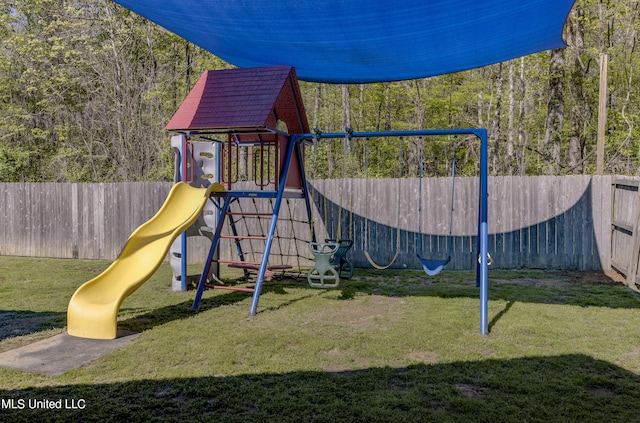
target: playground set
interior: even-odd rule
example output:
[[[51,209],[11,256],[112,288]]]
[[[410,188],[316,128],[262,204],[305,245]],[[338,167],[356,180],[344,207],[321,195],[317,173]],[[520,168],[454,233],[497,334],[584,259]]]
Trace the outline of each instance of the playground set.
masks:
[[[263,281],[274,273],[293,269],[291,263],[270,261],[270,255],[277,232],[283,203],[301,200],[306,211],[308,228],[307,244],[315,262],[307,274],[308,285],[319,288],[337,287],[341,278],[352,278],[353,266],[347,256],[354,240],[334,239],[316,240],[309,184],[306,177],[304,162],[305,146],[336,138],[404,137],[466,134],[477,137],[481,146],[478,234],[477,284],[480,289],[480,333],[487,334],[488,237],[487,220],[487,135],[484,128],[434,130],[325,133],[309,129],[294,68],[283,66],[205,71],[165,128],[173,133],[172,146],[176,153],[176,183],[158,213],[132,233],[118,258],[100,275],[82,285],[71,298],[68,309],[68,334],[80,337],[110,339],[116,338],[118,313],[121,303],[150,277],[169,254],[173,277],[173,290],[186,290],[189,277],[186,272],[187,241],[190,236],[206,236],[210,241],[209,252],[197,284],[193,310],[198,309],[205,288],[239,290],[252,293],[250,315],[256,314]],[[254,288],[216,284],[220,264],[256,272]],[[419,257],[426,274],[435,276],[450,260],[450,255],[434,259]],[[219,246],[226,238],[235,247],[236,259],[220,259]],[[257,220],[258,233],[251,233],[249,224],[239,224],[247,220]],[[381,269],[391,266],[377,264],[366,254],[373,267]]]
[[[297,199],[304,203],[309,223],[308,249],[315,257],[315,265],[307,278],[312,286],[328,287],[336,285],[343,270],[352,274],[352,266],[346,256],[350,243],[337,238],[324,243],[317,243],[304,165],[304,147],[330,138],[419,137],[468,135],[480,140],[480,166],[476,280],[480,290],[480,334],[487,334],[488,238],[487,209],[487,131],[481,128],[407,131],[323,133],[309,130],[296,78],[325,83],[361,83],[408,80],[470,69],[565,45],[562,38],[563,28],[574,0],[544,0],[515,3],[509,0],[496,0],[488,2],[407,0],[390,14],[387,2],[372,0],[328,1],[264,2],[248,2],[239,7],[236,2],[188,0],[117,0],[116,2],[210,52],[240,69],[204,73],[165,129],[176,133],[171,143],[177,153],[176,182],[161,210],[132,234],[118,257],[105,272],[78,288],[68,306],[68,333],[75,336],[110,339],[116,336],[116,319],[122,301],[148,279],[170,252],[174,289],[185,289],[188,279],[186,272],[187,239],[191,235],[206,235],[210,240],[209,254],[198,283],[193,309],[197,309],[205,286],[220,287],[213,284],[216,266],[229,265],[257,273],[249,314],[255,315],[263,282],[268,273],[287,270],[290,263],[269,261],[284,204]],[[434,259],[418,256],[427,275],[438,273],[449,263],[450,256]],[[218,254],[218,248],[225,237],[235,245],[237,259],[224,261]],[[268,223],[258,234],[238,231],[250,219]],[[266,202],[270,210],[239,207],[248,201],[253,205]],[[261,242],[261,252],[249,255],[246,250]],[[373,267],[384,268],[371,259],[366,257]],[[230,231],[222,233],[226,221]]]

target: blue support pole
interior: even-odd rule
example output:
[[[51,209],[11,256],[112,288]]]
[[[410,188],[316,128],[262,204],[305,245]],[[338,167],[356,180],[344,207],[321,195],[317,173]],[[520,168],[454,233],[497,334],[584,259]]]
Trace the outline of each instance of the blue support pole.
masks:
[[[187,233],[186,231],[181,234],[181,291],[184,292],[187,290]]]
[[[218,183],[222,183],[221,178],[222,166],[221,149],[222,143],[218,142],[215,145],[216,169],[215,179],[214,180]],[[220,278],[220,263],[215,263],[212,270],[216,278]],[[219,259],[219,249],[214,252],[214,258]],[[220,208],[222,207],[222,203],[218,200],[213,202]],[[219,215],[217,219],[224,219],[224,215]],[[215,220],[216,227],[219,220]]]
[[[488,335],[488,237],[488,147],[487,132],[484,128],[479,134],[481,141],[480,174],[479,225],[478,229],[479,245],[479,263],[478,276],[480,288],[480,335]]]
[[[281,204],[286,185],[286,182],[295,146],[300,142],[302,136],[294,135],[290,138],[280,179],[272,216],[263,254],[260,265],[252,299],[250,314],[252,317],[256,314],[258,303],[263,281],[266,274],[268,259],[274,236]]]
[[[219,243],[225,216],[229,208],[231,197],[227,195],[221,208],[218,214],[216,229],[208,255],[198,286],[192,309],[192,310],[197,311],[204,290],[207,278],[210,273],[213,259]]]
[[[181,291],[184,292],[187,290],[187,277],[188,279],[187,270],[187,233],[185,230],[181,235]],[[181,177],[183,182],[187,182],[186,171],[186,159],[188,152],[188,147],[187,136],[183,134],[182,153],[181,164],[182,162],[182,168]]]

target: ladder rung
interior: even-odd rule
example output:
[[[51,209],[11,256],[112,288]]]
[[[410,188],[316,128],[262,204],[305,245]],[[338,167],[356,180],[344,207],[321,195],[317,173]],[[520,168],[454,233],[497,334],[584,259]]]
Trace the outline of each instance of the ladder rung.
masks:
[[[232,263],[228,264],[228,267],[235,268],[245,269],[250,270],[255,270],[255,271],[259,270],[259,264],[255,265],[251,263],[245,262],[235,262],[237,263]]]
[[[227,215],[236,216],[260,217],[264,216],[265,217],[269,217],[273,215],[273,213],[267,213],[247,212],[227,212]]]
[[[230,267],[237,268],[241,268],[251,270],[259,270],[260,262],[243,261],[239,261],[220,259],[215,259],[211,262],[226,264]],[[266,270],[274,271],[292,269],[293,266],[286,264],[279,264],[277,265],[268,265]]]
[[[255,266],[251,264],[248,264],[240,262],[241,263],[236,263],[228,264],[228,267],[235,268],[237,268],[247,270],[259,271],[259,266]],[[264,277],[272,277],[273,273],[269,271],[266,271]]]
[[[231,265],[232,264],[236,264],[241,265],[243,264],[255,266],[259,266],[261,264],[258,262],[241,261],[233,260],[215,259],[211,261],[214,262]]]
[[[282,265],[269,265],[268,264],[267,269],[272,271],[283,270],[292,269],[293,267],[293,266],[285,264],[280,264]]]

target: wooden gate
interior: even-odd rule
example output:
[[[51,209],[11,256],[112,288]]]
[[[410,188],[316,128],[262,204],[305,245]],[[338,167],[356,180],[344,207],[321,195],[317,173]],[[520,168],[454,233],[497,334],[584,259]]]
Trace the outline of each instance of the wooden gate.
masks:
[[[640,204],[639,187],[640,183],[637,179],[615,178],[612,185],[611,246],[611,266],[626,277],[626,285],[637,291],[640,291],[640,278],[638,274],[640,253],[640,239],[638,235],[640,230]]]

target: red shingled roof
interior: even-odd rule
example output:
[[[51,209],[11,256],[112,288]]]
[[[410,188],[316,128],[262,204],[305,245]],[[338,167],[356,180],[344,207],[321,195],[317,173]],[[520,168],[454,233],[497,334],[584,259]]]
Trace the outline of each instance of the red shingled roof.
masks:
[[[180,132],[184,131],[231,130],[235,128],[252,129],[274,128],[278,119],[284,121],[287,125],[289,134],[310,132],[294,68],[285,66],[272,66],[274,67],[247,68],[211,71],[205,71],[164,129]]]

